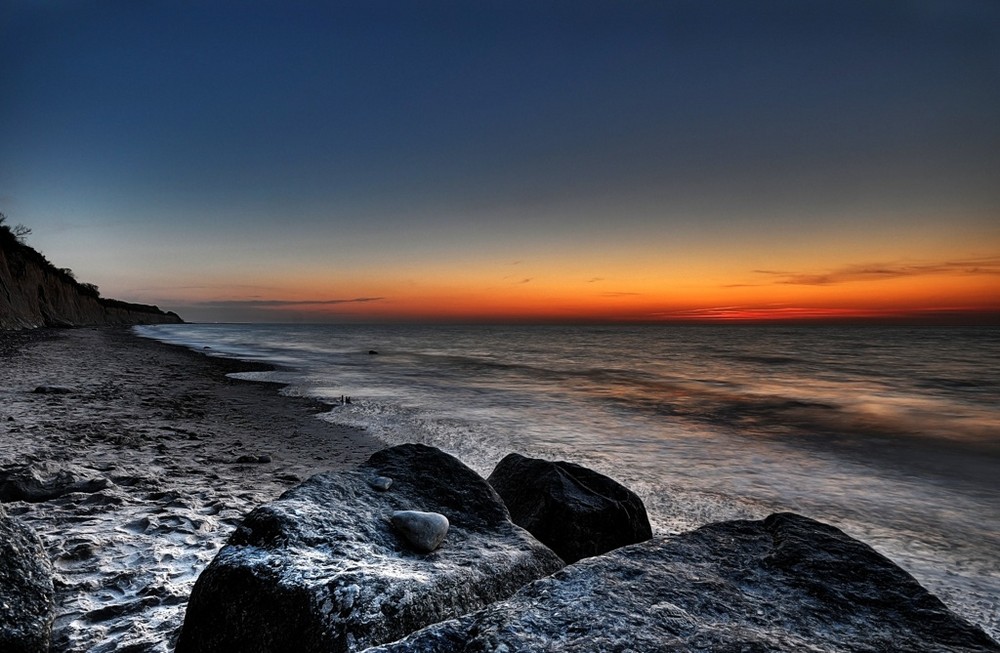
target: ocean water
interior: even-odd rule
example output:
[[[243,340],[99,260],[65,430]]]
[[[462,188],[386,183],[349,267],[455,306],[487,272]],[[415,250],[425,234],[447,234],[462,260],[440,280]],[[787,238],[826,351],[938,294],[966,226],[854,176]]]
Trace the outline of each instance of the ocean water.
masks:
[[[136,328],[139,334],[217,355],[266,362],[276,371],[243,374],[246,378],[283,384],[282,392],[319,398],[332,404],[322,420],[363,427],[387,443],[424,442],[451,452],[485,476],[508,452],[578,462],[615,478],[642,496],[657,534],[675,533],[721,519],[760,518],[774,511],[790,510],[834,524],[893,559],[959,613],[1000,639],[1000,330],[991,328],[711,326],[426,326],[232,325],[184,324]]]

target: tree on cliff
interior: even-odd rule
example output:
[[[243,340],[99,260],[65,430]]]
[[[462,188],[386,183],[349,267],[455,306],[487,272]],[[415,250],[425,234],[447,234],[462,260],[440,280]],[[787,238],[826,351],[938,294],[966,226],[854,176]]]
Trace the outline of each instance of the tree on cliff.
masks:
[[[17,224],[13,226],[9,226],[5,224],[7,217],[4,213],[0,213],[0,229],[4,230],[14,237],[19,242],[23,244],[25,243],[25,239],[32,231],[31,229],[22,224]]]

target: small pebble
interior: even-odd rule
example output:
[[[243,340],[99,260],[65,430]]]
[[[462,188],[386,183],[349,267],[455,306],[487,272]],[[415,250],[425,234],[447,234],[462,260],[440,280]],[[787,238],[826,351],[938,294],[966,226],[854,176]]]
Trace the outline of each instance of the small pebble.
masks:
[[[377,476],[369,480],[369,485],[374,489],[381,491],[387,491],[391,486],[393,482],[391,478],[383,476]]]

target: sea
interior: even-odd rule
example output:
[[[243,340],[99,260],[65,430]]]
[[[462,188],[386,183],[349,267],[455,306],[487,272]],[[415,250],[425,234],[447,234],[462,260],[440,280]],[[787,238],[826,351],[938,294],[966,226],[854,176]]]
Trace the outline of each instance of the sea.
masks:
[[[242,378],[279,384],[281,393],[316,398],[329,405],[321,420],[363,428],[387,444],[421,442],[444,449],[486,477],[507,453],[577,462],[614,478],[642,497],[657,535],[670,535],[724,519],[758,519],[776,511],[792,511],[835,525],[892,559],[960,614],[1000,640],[1000,329],[993,327],[784,326],[760,325],[525,326],[180,324],[136,327],[141,335],[218,356],[268,363],[274,371],[241,373]]]

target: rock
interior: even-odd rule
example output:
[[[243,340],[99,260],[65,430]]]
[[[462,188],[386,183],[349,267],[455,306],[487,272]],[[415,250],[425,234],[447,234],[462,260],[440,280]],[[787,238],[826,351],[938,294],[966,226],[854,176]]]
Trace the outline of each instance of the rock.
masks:
[[[267,454],[260,455],[252,454],[244,454],[235,459],[235,464],[266,464],[272,462],[271,456]]]
[[[445,540],[449,527],[448,519],[440,513],[426,512],[408,510],[394,512],[391,517],[391,522],[394,528],[418,551],[428,553],[436,549]]]
[[[69,470],[57,469],[54,473],[46,466],[26,465],[6,470],[0,470],[0,501],[16,501],[39,502],[48,501],[72,493],[93,493],[111,487],[111,482],[104,477],[92,478],[81,478]]]
[[[34,388],[33,393],[40,394],[69,394],[73,392],[71,388],[63,386],[47,385],[41,385]]]
[[[378,355],[378,351],[374,350],[369,350],[368,354],[371,355]]]
[[[510,512],[512,521],[530,532],[569,563],[588,557],[598,555],[622,546],[647,540],[653,535],[644,506],[638,496],[612,479],[574,463],[549,461],[529,458],[512,453],[500,461],[488,480],[503,500]]]
[[[981,631],[953,613],[904,571],[864,544],[833,527],[795,514],[781,513],[759,521],[725,521],[673,537],[659,538],[582,561],[529,585],[510,598],[464,617],[430,626],[398,642],[372,649],[366,653],[411,653],[493,651],[702,651],[882,653],[886,651],[996,653],[1000,647]]]
[[[7,653],[45,653],[49,651],[54,610],[52,567],[40,540],[34,531],[14,517],[8,516],[0,505],[0,651]]]
[[[356,470],[318,474],[250,513],[198,580],[191,594],[176,652],[356,651],[397,639],[421,627],[467,613],[507,597],[527,583],[561,568],[559,557],[510,521],[504,504],[486,482],[458,460],[434,448],[418,445],[403,445],[378,452]],[[447,545],[428,554],[418,553],[395,531],[387,517],[400,510],[440,513],[450,522]],[[393,492],[382,492],[370,487],[372,477],[393,478]]]
[[[392,479],[384,476],[377,476],[369,480],[369,485],[374,489],[381,491],[386,491],[392,486]]]

